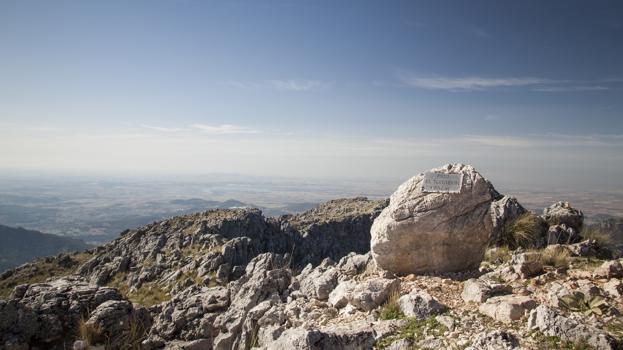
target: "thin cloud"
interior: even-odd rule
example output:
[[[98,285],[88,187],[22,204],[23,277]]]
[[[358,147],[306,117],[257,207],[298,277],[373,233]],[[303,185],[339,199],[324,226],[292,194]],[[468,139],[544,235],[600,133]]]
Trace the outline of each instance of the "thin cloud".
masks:
[[[587,91],[598,91],[609,90],[609,87],[597,85],[598,86],[549,86],[539,87],[534,89],[535,91],[546,92],[564,92]]]
[[[437,77],[421,77],[408,75],[404,73],[399,75],[399,80],[405,85],[409,87],[433,90],[460,91],[477,91],[495,88],[510,87],[519,87],[532,86],[546,83],[548,80],[532,77],[520,77],[498,78],[468,77],[459,78]]]
[[[155,126],[144,124],[139,125],[144,128],[161,132],[179,132],[184,130],[185,129],[177,128],[163,127],[159,126]]]
[[[279,90],[290,91],[306,91],[313,90],[326,87],[331,84],[326,82],[313,80],[271,80],[270,84]]]
[[[254,81],[230,81],[224,84],[231,86],[247,89],[268,89],[295,92],[302,92],[323,89],[328,87],[332,84],[329,82],[317,80],[306,80],[291,79],[287,80],[276,80]]]
[[[254,134],[259,133],[259,130],[254,129],[246,127],[238,126],[229,124],[217,125],[197,124],[193,124],[192,127],[206,133],[213,134]]]
[[[495,136],[487,135],[489,136],[475,135],[469,135],[462,138],[461,141],[467,144],[472,144],[485,146],[504,147],[521,147],[521,148],[533,146],[534,144],[534,140],[529,138],[506,136]]]
[[[405,72],[399,72],[397,75],[401,85],[406,87],[433,90],[438,90],[454,92],[463,92],[493,90],[498,89],[523,88],[539,92],[566,92],[599,91],[609,90],[616,84],[621,83],[620,79],[578,80],[557,80],[538,77],[500,77],[496,78],[472,76],[468,77],[442,77],[420,76]]]
[[[585,135],[579,134],[570,134],[546,133],[544,134],[534,134],[522,136],[505,136],[483,135],[466,135],[460,138],[458,142],[466,146],[471,145],[496,147],[505,148],[555,147],[623,147],[623,135],[619,134],[589,134]]]
[[[471,28],[473,29],[469,30],[470,34],[481,39],[489,39],[493,37],[492,34],[485,30],[481,28]]]

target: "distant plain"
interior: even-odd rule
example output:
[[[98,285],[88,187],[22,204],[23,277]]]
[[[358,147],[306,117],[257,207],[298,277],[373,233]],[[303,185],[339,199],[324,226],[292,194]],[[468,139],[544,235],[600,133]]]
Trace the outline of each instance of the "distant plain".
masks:
[[[43,232],[80,238],[89,243],[102,243],[113,239],[124,229],[138,227],[154,221],[172,216],[218,208],[245,207],[259,207],[266,216],[277,216],[305,211],[324,201],[346,197],[365,196],[371,198],[384,198],[389,196],[401,182],[397,181],[327,180],[256,177],[247,177],[239,175],[221,174],[171,179],[142,178],[110,179],[103,180],[96,177],[59,177],[0,178],[0,224],[36,230]],[[527,208],[540,213],[543,208],[559,200],[571,201],[572,205],[583,210],[589,222],[609,217],[623,217],[623,193],[613,192],[597,192],[574,190],[542,190],[499,187],[499,192],[515,196]]]

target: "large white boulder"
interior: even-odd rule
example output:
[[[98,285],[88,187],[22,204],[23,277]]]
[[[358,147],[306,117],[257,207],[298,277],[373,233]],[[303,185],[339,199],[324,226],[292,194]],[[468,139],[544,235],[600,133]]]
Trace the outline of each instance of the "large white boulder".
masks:
[[[384,209],[371,228],[371,252],[379,268],[399,274],[440,272],[453,272],[477,267],[482,260],[493,226],[490,208],[493,200],[499,198],[499,194],[494,190],[491,184],[470,165],[456,164],[433,169],[429,173],[460,174],[460,188],[453,188],[454,192],[427,192],[423,189],[425,174],[421,174],[410,179],[401,185],[391,196],[389,206]]]

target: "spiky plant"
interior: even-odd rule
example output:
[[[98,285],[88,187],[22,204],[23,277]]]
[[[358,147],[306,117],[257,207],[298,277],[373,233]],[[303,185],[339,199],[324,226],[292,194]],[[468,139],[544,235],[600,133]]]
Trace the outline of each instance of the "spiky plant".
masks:
[[[584,294],[580,292],[576,292],[564,296],[559,299],[560,306],[570,311],[575,312],[580,312],[589,315],[593,314],[598,315],[602,315],[604,311],[608,306],[606,302],[603,298],[599,296],[595,296],[591,297]]]

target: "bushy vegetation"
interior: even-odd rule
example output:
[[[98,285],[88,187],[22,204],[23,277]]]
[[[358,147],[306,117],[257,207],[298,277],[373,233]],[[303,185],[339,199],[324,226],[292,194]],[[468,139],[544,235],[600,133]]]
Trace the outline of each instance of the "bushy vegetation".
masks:
[[[603,231],[597,227],[591,226],[587,226],[585,225],[582,230],[580,234],[584,239],[590,239],[595,241],[600,248],[609,248],[614,244],[614,240],[611,234],[607,233]]]
[[[503,229],[497,245],[502,246],[506,246],[511,249],[522,248],[533,248],[538,247],[542,231],[542,223],[539,217],[532,213],[528,212],[519,216],[514,220],[507,222]]]

